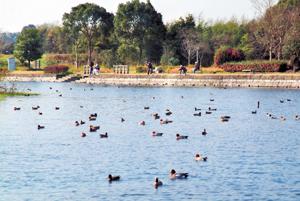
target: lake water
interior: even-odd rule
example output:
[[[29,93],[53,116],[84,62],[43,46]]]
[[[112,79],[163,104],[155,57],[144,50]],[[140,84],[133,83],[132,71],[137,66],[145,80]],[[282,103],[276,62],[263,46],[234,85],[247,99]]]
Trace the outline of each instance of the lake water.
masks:
[[[16,83],[19,90],[30,88],[32,93],[42,93],[38,96],[7,97],[5,101],[0,101],[0,200],[179,200],[183,199],[198,200],[300,200],[300,120],[296,121],[294,117],[300,114],[300,90],[237,88],[218,89],[213,88],[137,87],[123,87],[68,83],[31,83]],[[178,172],[189,172],[188,179],[170,180],[169,175],[170,169],[174,169]],[[157,113],[164,119],[171,119],[173,123],[162,125],[151,117],[151,113]],[[121,175],[120,181],[108,183],[107,174]],[[209,157],[206,162],[197,162],[194,157],[196,153]],[[89,124],[101,126],[100,131],[89,133]],[[152,185],[156,176],[164,185],[156,189]],[[175,140],[175,133],[190,136],[185,140]],[[98,113],[97,121],[89,122],[88,118],[91,113]],[[193,116],[195,107],[202,109],[202,116]],[[229,122],[220,122],[220,116],[231,115]],[[152,131],[163,132],[163,137],[152,137]],[[218,109],[211,114],[204,114],[208,107]],[[83,120],[86,124],[75,127],[73,122]],[[273,114],[278,119],[270,119],[265,113]],[[108,133],[108,138],[100,138],[99,134]],[[173,113],[170,117],[165,114],[167,108]],[[37,130],[37,124],[44,125],[45,129]],[[141,126],[136,123],[144,120],[147,125]],[[207,132],[206,136],[200,135],[204,128]],[[83,131],[87,134],[85,138],[79,137]],[[13,107],[21,107],[21,111],[14,111]],[[40,106],[39,110],[32,110],[31,107]],[[286,117],[286,121],[280,121],[280,116]],[[151,109],[143,110],[144,105]],[[261,102],[257,110],[257,101]],[[251,114],[256,109],[258,114]],[[126,121],[120,122],[121,116]],[[278,101],[285,100],[284,104]],[[288,103],[286,99],[292,99]]]

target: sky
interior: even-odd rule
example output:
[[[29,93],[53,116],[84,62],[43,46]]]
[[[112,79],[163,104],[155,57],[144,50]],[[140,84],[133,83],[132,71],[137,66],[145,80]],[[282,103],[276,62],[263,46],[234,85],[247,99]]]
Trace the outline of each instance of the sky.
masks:
[[[50,24],[61,25],[63,14],[71,12],[71,8],[86,2],[93,3],[105,8],[109,12],[116,13],[119,3],[125,3],[130,0],[92,0],[88,1],[82,0],[0,0],[0,32],[21,32],[22,28],[30,24],[37,26],[41,25],[45,23]],[[164,23],[171,22],[180,18],[188,15],[189,13],[197,16],[201,15],[206,21],[210,19],[214,20],[221,19],[225,19],[229,20],[233,15],[238,19],[242,19],[243,16],[251,20],[254,16],[254,9],[250,0],[152,0],[150,2],[158,12],[162,14]],[[146,0],[140,0],[140,2],[146,2]]]

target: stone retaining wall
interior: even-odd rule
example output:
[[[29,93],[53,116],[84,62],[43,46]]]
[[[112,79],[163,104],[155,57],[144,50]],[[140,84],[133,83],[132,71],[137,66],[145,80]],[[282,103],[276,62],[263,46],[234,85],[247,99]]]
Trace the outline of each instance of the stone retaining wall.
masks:
[[[82,79],[78,81],[82,83],[101,84],[129,85],[168,86],[204,86],[227,87],[264,87],[287,88],[300,88],[300,74],[244,74],[246,75],[238,74],[228,74],[224,75],[212,74],[189,75],[167,74],[168,75],[152,74],[151,76],[143,75],[131,75],[102,74],[98,75],[92,75],[86,76]],[[5,81],[46,82],[56,82],[58,78],[54,75],[7,75]]]

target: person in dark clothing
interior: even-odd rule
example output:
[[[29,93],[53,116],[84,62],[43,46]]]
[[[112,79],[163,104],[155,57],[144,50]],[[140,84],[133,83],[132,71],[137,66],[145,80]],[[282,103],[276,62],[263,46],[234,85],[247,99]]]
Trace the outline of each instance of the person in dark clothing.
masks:
[[[152,74],[152,70],[153,66],[152,68],[152,63],[147,61],[146,60],[147,70],[147,75]]]
[[[90,64],[90,74],[93,74],[93,67],[94,65],[93,60]]]
[[[193,74],[195,74],[195,72],[200,70],[200,64],[197,62],[195,62],[195,67],[193,71]]]
[[[187,71],[186,66],[185,68],[182,64],[179,69],[180,73],[181,74],[185,75]]]

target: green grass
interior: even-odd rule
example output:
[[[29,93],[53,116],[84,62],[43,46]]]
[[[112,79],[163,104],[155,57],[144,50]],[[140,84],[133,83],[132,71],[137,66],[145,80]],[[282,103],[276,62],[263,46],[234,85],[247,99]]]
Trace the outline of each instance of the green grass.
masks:
[[[39,95],[39,93],[31,93],[17,92],[0,92],[0,99],[2,97],[13,96],[17,96],[32,95]]]

